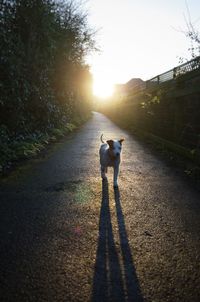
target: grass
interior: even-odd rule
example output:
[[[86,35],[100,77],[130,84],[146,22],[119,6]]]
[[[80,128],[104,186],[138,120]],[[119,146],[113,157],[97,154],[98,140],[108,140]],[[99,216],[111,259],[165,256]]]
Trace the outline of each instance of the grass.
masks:
[[[35,157],[51,143],[56,141],[65,136],[77,128],[76,124],[68,123],[64,127],[60,128],[55,128],[45,133],[40,132],[31,134],[26,136],[21,136],[15,139],[11,139],[4,134],[0,138],[1,145],[0,154],[0,175],[3,175],[7,173],[13,165],[22,160],[23,160]]]
[[[132,132],[134,132],[142,138],[143,138],[146,140],[150,141],[156,145],[159,148],[163,150],[168,150],[181,157],[191,161],[198,165],[200,165],[200,153],[195,149],[189,149],[173,142],[162,138],[150,133],[137,130],[136,130]]]
[[[200,184],[200,153],[198,150],[194,149],[192,150],[182,146],[175,143],[154,135],[150,133],[137,130],[133,130],[134,135],[135,134],[141,139],[146,142],[150,143],[153,148],[154,149],[155,149],[167,159],[171,162],[176,166],[180,168],[184,173],[188,177],[194,182],[197,187],[198,188]]]

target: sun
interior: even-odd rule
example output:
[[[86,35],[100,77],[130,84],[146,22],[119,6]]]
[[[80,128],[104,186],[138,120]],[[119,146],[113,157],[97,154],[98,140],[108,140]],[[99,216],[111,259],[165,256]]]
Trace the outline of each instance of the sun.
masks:
[[[114,85],[111,81],[110,79],[99,77],[94,77],[93,80],[93,94],[98,97],[102,98],[106,98],[112,96],[114,89]]]

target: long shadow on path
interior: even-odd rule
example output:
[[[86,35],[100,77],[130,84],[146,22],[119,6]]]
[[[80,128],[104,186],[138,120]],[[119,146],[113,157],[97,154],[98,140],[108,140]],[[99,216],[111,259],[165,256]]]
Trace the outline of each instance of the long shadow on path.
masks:
[[[143,300],[134,266],[130,247],[128,241],[124,218],[121,206],[119,189],[115,188],[115,198],[116,210],[119,233],[121,253],[119,247],[117,248],[115,244],[111,219],[111,215],[109,205],[109,198],[108,183],[106,179],[102,183],[102,202],[100,214],[98,246],[97,251],[93,284],[92,302],[117,301],[134,301],[142,302]]]

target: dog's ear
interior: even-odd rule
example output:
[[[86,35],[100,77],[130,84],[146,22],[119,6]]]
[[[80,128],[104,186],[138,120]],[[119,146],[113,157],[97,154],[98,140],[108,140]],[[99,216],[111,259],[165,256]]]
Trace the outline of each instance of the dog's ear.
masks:
[[[112,149],[113,147],[113,140],[108,140],[106,141],[110,148]]]
[[[119,140],[119,143],[122,144],[122,142],[126,139],[123,138]]]

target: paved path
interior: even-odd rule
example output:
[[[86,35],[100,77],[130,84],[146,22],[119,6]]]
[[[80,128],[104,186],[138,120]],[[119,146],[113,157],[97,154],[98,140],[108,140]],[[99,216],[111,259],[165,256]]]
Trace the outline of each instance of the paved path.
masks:
[[[43,158],[35,160],[0,183],[0,301],[38,301],[68,302],[73,301],[110,301],[195,302],[200,301],[200,194],[196,192],[169,167],[154,155],[148,149],[101,114],[95,113],[92,118],[78,131],[61,142],[54,145]],[[119,190],[113,190],[111,170],[108,176],[108,182],[102,184],[99,174],[98,148],[100,143],[99,138],[102,131],[107,138],[125,138],[119,186]]]

